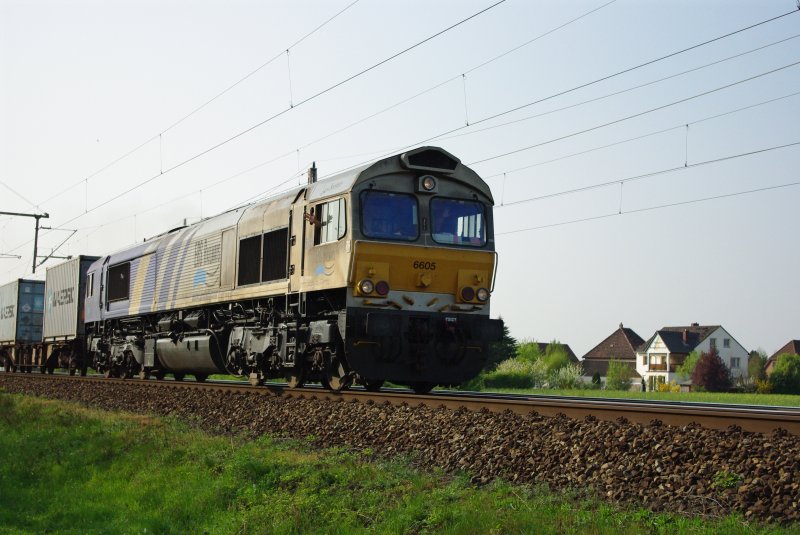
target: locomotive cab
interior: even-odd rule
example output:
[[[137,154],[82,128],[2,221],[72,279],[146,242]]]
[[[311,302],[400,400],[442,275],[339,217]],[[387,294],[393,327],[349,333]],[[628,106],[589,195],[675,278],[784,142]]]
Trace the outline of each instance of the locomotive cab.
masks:
[[[479,373],[486,362],[489,343],[501,338],[502,321],[489,319],[489,303],[497,262],[492,231],[492,197],[488,186],[471,170],[462,165],[457,158],[438,148],[424,147],[378,164],[362,172],[352,190],[353,220],[353,252],[344,337],[348,362],[368,386],[385,379],[423,391],[435,385],[455,385],[470,379]]]

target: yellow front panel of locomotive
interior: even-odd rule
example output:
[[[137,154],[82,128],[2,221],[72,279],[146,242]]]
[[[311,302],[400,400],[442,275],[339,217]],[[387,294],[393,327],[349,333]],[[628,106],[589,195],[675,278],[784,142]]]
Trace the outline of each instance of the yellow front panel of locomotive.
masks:
[[[476,251],[439,247],[425,247],[400,244],[392,244],[368,242],[357,242],[355,250],[355,268],[353,274],[354,295],[360,295],[357,286],[362,279],[369,278],[375,283],[383,280],[388,282],[392,290],[456,294],[463,286],[482,287],[490,289],[492,275],[494,267],[495,253],[487,251]]]

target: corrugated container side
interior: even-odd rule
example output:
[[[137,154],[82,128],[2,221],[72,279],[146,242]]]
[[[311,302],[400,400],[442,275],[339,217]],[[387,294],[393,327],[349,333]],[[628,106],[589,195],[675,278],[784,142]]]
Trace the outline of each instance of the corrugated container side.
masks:
[[[0,286],[0,344],[10,344],[14,342],[16,338],[18,293],[19,284],[19,280]]]
[[[17,330],[16,334],[17,342],[29,344],[41,343],[42,339],[42,335],[44,300],[44,292],[45,286],[44,281],[21,280],[19,283],[19,297],[17,315]]]
[[[44,341],[55,339],[71,339],[78,335],[77,327],[79,316],[78,311],[79,305],[83,303],[80,298],[80,280],[79,275],[81,264],[81,258],[79,257],[47,269],[46,278],[44,324]]]

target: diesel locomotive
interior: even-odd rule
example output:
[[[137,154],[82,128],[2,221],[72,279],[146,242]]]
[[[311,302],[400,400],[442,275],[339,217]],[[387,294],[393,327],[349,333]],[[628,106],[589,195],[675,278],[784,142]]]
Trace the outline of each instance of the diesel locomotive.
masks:
[[[79,291],[83,307],[82,351],[70,353],[84,372],[87,366],[114,377],[163,377],[170,373],[178,381],[189,375],[201,382],[213,373],[246,376],[255,385],[272,378],[284,378],[292,388],[314,380],[335,391],[357,383],[373,391],[388,381],[425,392],[437,385],[455,385],[475,377],[486,363],[489,344],[502,336],[502,321],[490,319],[489,310],[497,264],[493,238],[492,195],[488,186],[476,173],[440,147],[422,147],[318,181],[313,167],[306,186],[171,231],[87,263]]]

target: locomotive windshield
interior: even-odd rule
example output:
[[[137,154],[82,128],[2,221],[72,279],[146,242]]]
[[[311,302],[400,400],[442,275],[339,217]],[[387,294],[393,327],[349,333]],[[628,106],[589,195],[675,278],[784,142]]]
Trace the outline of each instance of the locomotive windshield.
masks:
[[[363,193],[361,197],[362,217],[362,231],[365,236],[373,238],[409,241],[414,241],[419,237],[418,222],[418,208],[416,198],[411,195],[396,193],[376,191],[368,191]]]
[[[486,245],[486,229],[484,207],[482,203],[473,201],[439,198],[433,198],[431,202],[432,237],[437,242],[443,244],[456,244],[480,247]]]

